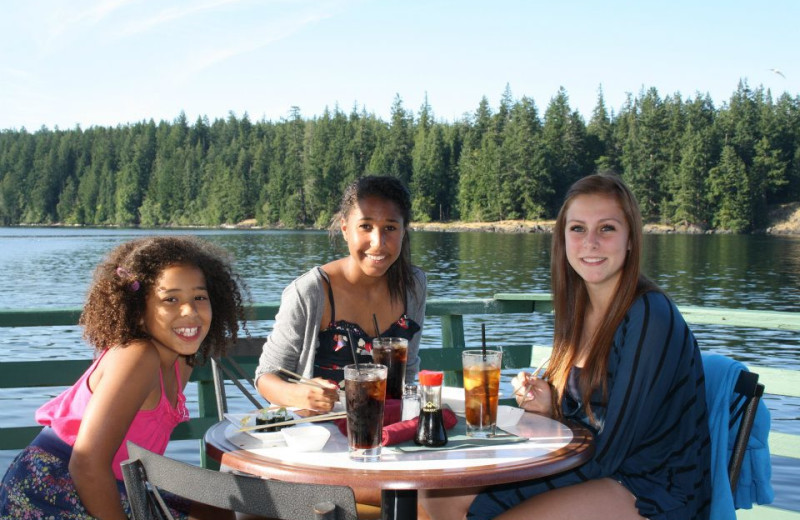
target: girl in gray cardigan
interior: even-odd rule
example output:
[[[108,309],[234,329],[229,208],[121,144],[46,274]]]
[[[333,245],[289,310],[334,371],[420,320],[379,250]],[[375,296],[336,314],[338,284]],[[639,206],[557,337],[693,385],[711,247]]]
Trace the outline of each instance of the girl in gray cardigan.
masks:
[[[390,324],[381,331],[381,336],[408,338],[407,381],[413,381],[419,368],[418,350],[425,312],[426,278],[421,270],[411,265],[408,229],[411,207],[410,194],[398,179],[388,176],[366,176],[352,183],[344,192],[338,213],[331,228],[332,233],[341,233],[348,246],[349,255],[313,269],[294,280],[283,292],[274,327],[264,346],[256,374],[258,391],[271,403],[329,412],[338,400],[338,382],[343,379],[343,366],[353,362],[353,352],[349,342],[353,337],[359,362],[371,362],[371,342],[374,336],[373,315],[378,324]],[[318,381],[326,388],[295,384],[284,379],[277,371],[281,367]]]

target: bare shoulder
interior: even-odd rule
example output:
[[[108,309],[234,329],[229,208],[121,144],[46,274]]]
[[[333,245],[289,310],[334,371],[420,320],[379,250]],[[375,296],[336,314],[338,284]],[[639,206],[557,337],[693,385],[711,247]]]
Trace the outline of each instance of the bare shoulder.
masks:
[[[159,355],[156,347],[148,340],[141,339],[132,341],[125,345],[112,347],[105,355],[92,378],[97,382],[108,375],[117,378],[124,378],[128,380],[137,379],[150,380],[153,373],[157,379],[159,371]]]
[[[132,391],[134,387],[149,388],[159,386],[159,360],[158,351],[154,345],[146,340],[135,340],[123,346],[111,347],[105,354],[95,370],[89,378],[89,387],[94,391],[102,387],[109,387],[108,383],[117,383],[122,382]]]
[[[342,276],[344,271],[344,267],[348,259],[346,258],[341,258],[323,265],[321,268],[329,278],[333,279],[337,279]]]

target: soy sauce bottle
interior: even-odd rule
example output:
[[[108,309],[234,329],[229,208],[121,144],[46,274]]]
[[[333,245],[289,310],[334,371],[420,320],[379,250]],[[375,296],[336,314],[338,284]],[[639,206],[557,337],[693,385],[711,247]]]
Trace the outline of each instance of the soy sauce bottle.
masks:
[[[444,373],[424,370],[419,372],[419,385],[421,400],[420,412],[414,441],[416,445],[435,447],[444,446],[447,442],[447,434],[444,425],[441,403],[441,387]]]

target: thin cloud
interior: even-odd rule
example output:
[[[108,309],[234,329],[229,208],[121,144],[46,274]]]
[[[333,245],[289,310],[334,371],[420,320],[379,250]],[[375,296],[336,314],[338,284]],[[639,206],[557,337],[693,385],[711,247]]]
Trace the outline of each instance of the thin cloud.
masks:
[[[45,44],[50,44],[72,30],[75,27],[88,25],[93,26],[98,24],[114,13],[122,9],[137,0],[103,0],[94,3],[86,9],[75,11],[73,3],[59,9],[55,9],[49,18],[49,30],[45,39]]]
[[[165,9],[153,16],[143,20],[135,20],[131,22],[119,32],[121,36],[131,36],[149,31],[153,28],[202,13],[231,5],[243,3],[244,0],[214,0],[201,3],[193,3],[184,7],[172,7]]]

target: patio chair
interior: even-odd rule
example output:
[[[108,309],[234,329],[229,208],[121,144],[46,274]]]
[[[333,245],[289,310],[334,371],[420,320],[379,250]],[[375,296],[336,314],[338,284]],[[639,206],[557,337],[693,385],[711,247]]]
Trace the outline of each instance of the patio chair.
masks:
[[[160,498],[159,489],[196,502],[241,513],[278,520],[358,520],[354,495],[352,489],[346,486],[291,483],[238,474],[214,471],[181,462],[155,453],[128,441],[129,459],[121,463],[124,482],[131,506],[133,520],[159,520],[172,518]]]
[[[711,436],[711,479],[712,485],[711,518],[735,518],[735,509],[748,509],[755,503],[770,503],[774,494],[768,480],[771,472],[767,437],[770,419],[769,414],[761,400],[765,389],[758,381],[758,374],[750,371],[741,363],[729,357],[714,353],[703,353],[702,358],[705,375],[705,385],[709,416],[709,428]],[[748,482],[739,482],[745,474]],[[748,468],[747,472],[741,471],[744,466]]]
[[[758,405],[763,395],[765,388],[763,384],[758,383],[759,376],[756,372],[740,371],[734,390],[735,396],[731,402],[730,413],[729,429],[735,428],[736,421],[740,421],[728,467],[728,475],[732,493],[735,493],[742,464],[755,418]]]
[[[240,338],[225,357],[211,357],[211,366],[215,392],[218,416],[219,421],[224,420],[224,414],[228,412],[228,406],[225,385],[225,378],[229,379],[239,390],[247,400],[254,405],[257,410],[266,407],[265,403],[261,401],[253,379],[253,369],[249,372],[241,366],[237,359],[250,361],[257,360],[260,355],[264,339],[260,338]]]

